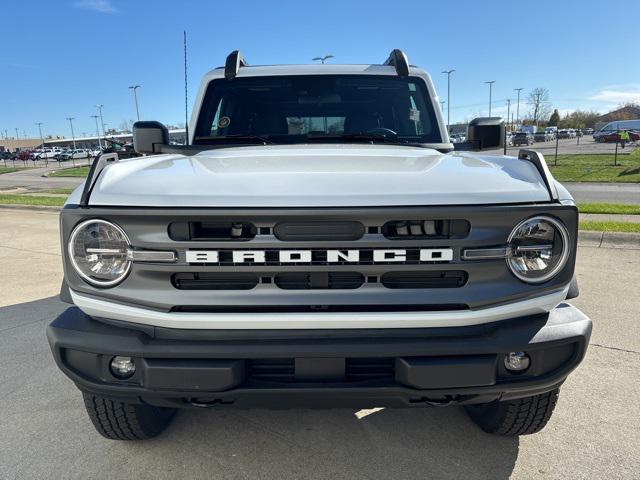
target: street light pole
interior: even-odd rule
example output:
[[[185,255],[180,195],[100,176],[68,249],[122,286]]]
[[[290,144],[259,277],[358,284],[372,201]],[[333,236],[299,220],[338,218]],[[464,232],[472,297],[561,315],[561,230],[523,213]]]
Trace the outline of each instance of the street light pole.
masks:
[[[334,56],[330,54],[327,54],[327,55],[320,57],[315,57],[311,60],[314,61],[319,61],[322,63],[320,64],[325,64],[325,61],[331,58],[334,58]]]
[[[91,115],[91,118],[94,118],[95,120],[97,136],[99,141],[99,146],[102,151],[102,145],[99,128],[98,124],[98,120],[99,116],[97,115]]]
[[[487,116],[491,117],[492,99],[492,85],[497,81],[493,80],[491,81],[486,81],[483,83],[488,84],[489,84],[489,115]]]
[[[44,124],[41,122],[36,122],[37,127],[38,126],[40,138],[41,140],[41,147],[44,151],[44,139],[43,139],[41,127]],[[48,157],[45,153],[45,165],[48,165]]]
[[[507,117],[507,124],[509,124],[510,112],[510,107],[511,99],[507,99],[508,108]]]
[[[514,89],[516,92],[517,90],[517,103],[516,120],[516,124],[519,124],[519,110],[520,96],[520,92],[524,89],[522,87]]]
[[[450,104],[451,106],[450,99],[450,79],[451,73],[455,72],[455,69],[444,71],[441,72],[447,75],[447,128],[447,132],[449,132],[450,122]]]
[[[76,150],[75,133],[74,135],[73,124],[73,120],[76,118],[72,117],[67,117],[68,122],[69,120],[71,130],[73,145],[74,150]]]
[[[17,126],[15,129],[16,135],[16,140],[20,139],[19,138],[19,134]]]
[[[136,108],[137,120],[140,121],[139,108],[137,94],[137,89],[140,88],[140,85],[135,85],[127,87],[133,91],[133,92],[135,103]]]
[[[100,120],[102,127],[102,133],[105,138],[106,138],[106,134],[104,126],[102,110],[102,108],[105,106],[101,104],[95,106],[98,110],[98,112],[100,119]]]

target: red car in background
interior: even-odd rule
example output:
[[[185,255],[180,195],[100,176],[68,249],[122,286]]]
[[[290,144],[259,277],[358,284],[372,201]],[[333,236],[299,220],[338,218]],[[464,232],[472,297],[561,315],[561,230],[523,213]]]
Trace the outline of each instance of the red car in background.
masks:
[[[32,156],[32,151],[28,150],[24,151],[21,151],[16,153],[16,160],[21,160],[23,161],[30,160]]]
[[[602,133],[596,137],[594,134],[594,139],[598,142],[620,142],[620,136],[618,132],[608,132],[606,133]],[[629,135],[629,141],[632,142],[636,141],[636,142],[640,140],[640,131],[628,131]]]

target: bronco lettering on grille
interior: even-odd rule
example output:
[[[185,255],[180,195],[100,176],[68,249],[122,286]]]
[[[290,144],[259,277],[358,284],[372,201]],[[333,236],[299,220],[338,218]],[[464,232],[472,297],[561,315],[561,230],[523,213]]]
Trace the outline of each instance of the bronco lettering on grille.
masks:
[[[447,262],[453,260],[453,250],[449,248],[440,248],[416,249],[372,249],[324,250],[320,249],[272,250],[186,250],[186,259],[187,263],[204,264],[335,264],[408,263],[433,262]]]

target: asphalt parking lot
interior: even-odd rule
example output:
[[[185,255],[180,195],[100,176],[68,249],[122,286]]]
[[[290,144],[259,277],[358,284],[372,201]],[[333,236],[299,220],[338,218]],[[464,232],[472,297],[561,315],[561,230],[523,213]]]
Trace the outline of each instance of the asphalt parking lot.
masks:
[[[150,441],[129,443],[106,441],[95,432],[85,413],[80,394],[54,364],[44,334],[45,325],[66,307],[55,298],[62,278],[56,212],[0,209],[0,269],[3,278],[0,306],[0,479],[66,478],[90,478],[359,479],[451,478],[508,479],[640,478],[640,403],[640,376],[635,362],[640,360],[640,294],[640,250],[581,247],[578,260],[578,276],[582,294],[574,303],[594,319],[594,331],[585,361],[564,384],[557,409],[547,428],[537,435],[517,439],[488,436],[473,425],[461,408],[361,411],[343,409],[320,411],[213,410],[182,411],[162,437]]]
[[[566,139],[558,139],[558,155],[573,154],[614,154],[616,147],[615,143],[601,143],[595,142],[591,136],[585,136],[580,138]],[[549,141],[547,142],[536,142],[530,146],[507,146],[507,155],[516,155],[519,150],[525,148],[541,151],[548,161],[555,153],[556,145],[556,141]],[[636,143],[629,143],[624,150],[618,144],[618,154],[630,153],[637,147]],[[488,150],[485,153],[496,154],[503,154],[503,148]]]

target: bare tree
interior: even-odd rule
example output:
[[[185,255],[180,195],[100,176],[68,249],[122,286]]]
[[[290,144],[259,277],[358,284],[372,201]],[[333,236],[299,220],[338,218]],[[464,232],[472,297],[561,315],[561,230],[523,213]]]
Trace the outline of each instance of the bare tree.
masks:
[[[537,87],[528,93],[527,102],[531,106],[530,117],[534,125],[537,125],[542,119],[546,119],[550,116],[551,110],[551,105],[549,101],[549,93],[548,89],[541,87]]]

